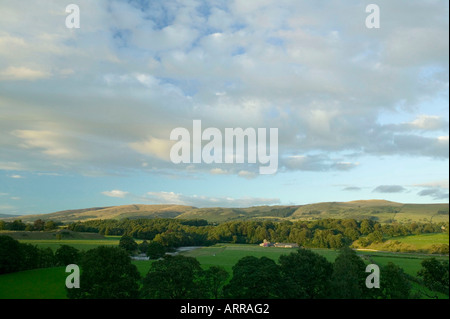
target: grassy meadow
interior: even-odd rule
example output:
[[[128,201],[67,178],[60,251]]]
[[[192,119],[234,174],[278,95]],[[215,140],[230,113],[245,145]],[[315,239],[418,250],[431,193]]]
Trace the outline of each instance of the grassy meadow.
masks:
[[[384,251],[401,252],[410,252],[415,253],[422,252],[428,252],[433,250],[433,246],[440,245],[449,245],[449,235],[445,233],[431,233],[427,234],[423,234],[385,238],[382,243],[373,243],[363,248],[357,241],[353,243],[352,247],[355,248]]]
[[[0,275],[0,299],[8,299],[12,298],[23,299],[66,299],[65,282],[66,275],[64,267],[52,267],[54,268],[37,269],[8,274]],[[296,248],[261,247],[257,245],[231,244],[217,244],[209,247],[202,247],[180,253],[186,256],[195,257],[200,263],[202,267],[206,269],[212,266],[221,266],[231,274],[233,266],[244,256],[267,257],[277,261],[281,255],[295,252]],[[390,261],[403,268],[405,272],[413,277],[417,277],[417,272],[421,267],[421,261],[431,255],[421,254],[386,252],[362,250],[357,252],[367,264],[374,263],[384,267]],[[29,243],[42,248],[50,247],[54,251],[63,244],[72,246],[80,250],[87,250],[103,245],[117,246],[121,236],[107,236],[101,239],[63,239],[59,240],[53,239],[19,239],[23,243]],[[448,242],[448,235],[442,234],[428,234],[424,235],[410,236],[395,239],[406,243],[424,246],[438,242]],[[332,249],[311,249],[315,252],[325,257],[328,261],[333,262],[340,252]],[[153,261],[132,261],[142,276],[146,275]],[[413,282],[413,290],[430,293],[426,288]],[[439,259],[448,259],[448,256],[433,256]],[[442,298],[449,298],[444,295],[438,295]]]

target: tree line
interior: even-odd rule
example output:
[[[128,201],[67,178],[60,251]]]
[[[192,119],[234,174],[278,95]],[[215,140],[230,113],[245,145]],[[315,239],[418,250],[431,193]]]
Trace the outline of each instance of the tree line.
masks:
[[[364,261],[351,249],[343,248],[334,262],[330,262],[322,256],[308,249],[300,249],[296,252],[280,256],[278,263],[267,257],[244,256],[234,265],[230,274],[222,266],[212,266],[204,270],[196,258],[179,255],[173,256],[168,255],[153,262],[147,274],[142,278],[136,267],[131,262],[126,251],[119,247],[100,246],[85,253],[79,262],[81,270],[80,289],[67,289],[68,297],[76,299],[127,298],[166,299],[292,299],[404,299],[421,297],[412,292],[410,277],[397,265],[390,263],[381,268],[381,278],[380,288],[368,289],[365,282],[368,275]],[[442,291],[448,295],[448,261],[441,262],[431,258],[423,261],[419,274],[423,279],[423,283],[431,289]]]
[[[234,221],[217,224],[210,224],[205,220],[151,219],[124,219],[122,220],[96,220],[72,223],[67,227],[71,230],[81,232],[94,232],[106,235],[127,235],[137,239],[142,239],[156,241],[167,247],[192,246],[206,246],[221,242],[226,243],[233,243],[254,244],[261,243],[264,239],[275,242],[289,242],[296,243],[300,246],[310,248],[329,248],[338,249],[350,245],[357,239],[363,247],[375,243],[382,242],[385,237],[391,237],[430,233],[448,232],[448,223],[418,223],[414,222],[409,224],[381,224],[376,221],[366,219],[359,221],[352,219],[327,219],[311,221],[284,221],[280,222],[268,221]],[[448,244],[445,250],[448,254]]]
[[[418,280],[406,274],[397,264],[389,263],[381,269],[381,289],[368,289],[364,283],[368,275],[365,271],[366,263],[349,247],[343,247],[333,263],[313,251],[303,248],[290,254],[280,256],[278,263],[266,257],[247,256],[242,258],[233,266],[231,275],[223,267],[215,266],[203,269],[197,259],[180,255],[173,256],[164,254],[164,250],[151,257],[158,260],[153,261],[147,274],[142,278],[135,265],[131,263],[130,251],[139,248],[131,237],[123,235],[118,246],[102,246],[86,251],[80,251],[74,247],[62,244],[54,253],[50,248],[39,248],[30,244],[23,244],[8,236],[0,235],[0,274],[32,269],[77,264],[81,269],[81,289],[67,289],[68,298],[91,298],[95,299],[108,298],[191,299],[215,299],[219,298],[246,299],[312,299],[335,298],[356,299],[379,298],[394,299],[417,298],[421,296],[412,294],[411,283]],[[422,261],[422,267],[418,274],[420,282],[432,290],[448,294],[449,284],[449,261],[440,261],[434,258],[429,258]],[[151,242],[147,247],[149,252],[155,242]],[[155,244],[161,248],[160,243]]]
[[[54,252],[51,248],[40,248],[35,245],[25,243],[21,243],[9,236],[0,235],[0,274],[10,273],[15,272],[39,268],[44,268],[58,266],[65,266],[69,264],[81,254],[74,246],[62,245]]]
[[[52,220],[47,220],[45,221],[41,219],[37,219],[32,223],[25,223],[19,219],[11,222],[6,222],[0,219],[0,230],[23,231],[50,231],[55,229],[64,224],[60,222],[56,222]]]

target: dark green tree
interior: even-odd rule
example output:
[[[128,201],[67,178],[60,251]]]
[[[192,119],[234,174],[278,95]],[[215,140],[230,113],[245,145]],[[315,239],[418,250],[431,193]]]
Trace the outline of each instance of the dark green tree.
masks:
[[[283,281],[281,275],[280,267],[271,259],[264,257],[259,258],[252,256],[247,256],[240,259],[233,267],[233,276],[229,284],[224,287],[224,291],[225,297],[241,299],[265,299],[278,298],[282,295]]]
[[[62,245],[56,250],[55,254],[55,258],[58,265],[66,266],[70,264],[77,264],[80,256],[79,250],[72,246],[66,245]]]
[[[22,263],[21,267],[23,270],[34,269],[39,267],[39,250],[36,245],[20,243],[20,253],[22,257]]]
[[[156,259],[160,258],[164,256],[166,251],[165,247],[159,242],[153,241],[152,241],[148,244],[147,251],[147,256],[151,259]]]
[[[119,243],[119,247],[124,249],[125,250],[130,254],[137,250],[138,246],[138,245],[134,239],[130,236],[126,235],[123,235],[120,240]]]
[[[297,299],[301,298],[316,299],[326,298],[329,294],[330,286],[330,280],[333,270],[333,265],[322,256],[307,249],[299,249],[298,252],[280,256],[279,261],[282,275],[286,284],[286,289],[284,290],[285,298],[292,298]]]
[[[195,258],[182,256],[181,255],[173,256],[167,255],[164,259],[153,262],[149,271],[143,281],[142,296],[149,299],[182,299],[205,298],[205,292],[201,289],[203,285],[201,282],[203,272],[199,262]]]
[[[333,298],[344,299],[361,299],[366,297],[365,294],[368,289],[365,285],[365,280],[368,274],[365,271],[366,266],[362,259],[351,249],[345,246],[340,252],[333,265],[333,272],[331,278],[331,295]]]
[[[147,240],[143,240],[142,243],[138,244],[138,249],[140,253],[144,253],[147,254],[148,248],[148,247],[149,244]]]
[[[80,288],[67,289],[69,298],[78,299],[135,299],[139,297],[139,281],[141,278],[136,266],[132,264],[129,256],[126,251],[120,248],[116,247],[99,246],[99,247],[87,251],[83,256],[79,265],[81,269],[80,280]]]
[[[223,288],[229,276],[228,272],[222,267],[218,266],[212,266],[206,270],[203,274],[203,290],[208,293],[208,298],[217,299],[221,298],[223,295]]]
[[[410,298],[411,290],[411,284],[408,278],[403,269],[391,262],[388,262],[388,264],[380,269],[380,289],[373,289],[375,293],[375,297],[380,296],[385,299],[406,299]]]
[[[21,244],[16,240],[10,237],[11,236],[0,235],[0,274],[9,273],[18,271],[22,269],[23,261],[23,257],[21,249]]]
[[[449,293],[449,264],[448,260],[444,260],[440,261],[433,257],[433,258],[424,259],[421,263],[422,268],[418,271],[418,276],[422,278],[425,285],[432,290],[444,293],[448,295]]]
[[[40,248],[38,251],[38,259],[39,257],[38,267],[41,268],[53,267],[57,264],[53,250],[49,247],[45,248]]]
[[[10,230],[19,231],[25,230],[26,226],[25,223],[22,222],[22,220],[14,220],[11,224],[9,228]]]

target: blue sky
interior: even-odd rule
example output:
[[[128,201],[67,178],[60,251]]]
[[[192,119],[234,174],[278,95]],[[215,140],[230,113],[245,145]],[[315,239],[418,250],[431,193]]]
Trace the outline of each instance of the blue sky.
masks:
[[[337,1],[257,0],[213,1],[188,0],[182,1],[74,1],[80,8],[80,29],[67,29],[65,7],[60,1],[28,2],[5,0],[0,5],[0,213],[22,214],[43,213],[69,209],[137,203],[150,204],[182,204],[200,207],[304,204],[317,202],[380,199],[409,203],[448,203],[449,114],[448,109],[448,1],[425,1]],[[202,120],[202,127],[229,128],[278,128],[278,172],[271,175],[259,175],[259,164],[175,164],[170,161],[170,132],[177,127],[192,129],[193,120]],[[365,6],[374,2],[380,7],[380,29],[367,29]]]

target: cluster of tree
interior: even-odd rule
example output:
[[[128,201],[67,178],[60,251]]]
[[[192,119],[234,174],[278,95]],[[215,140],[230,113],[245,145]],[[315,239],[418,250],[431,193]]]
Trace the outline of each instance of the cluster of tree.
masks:
[[[281,222],[263,221],[239,221],[227,222],[216,225],[209,224],[204,220],[151,219],[125,219],[123,220],[97,220],[73,223],[68,226],[72,231],[79,231],[96,232],[107,235],[128,235],[138,239],[152,240],[160,243],[166,247],[191,246],[205,246],[221,242],[254,244],[261,242],[265,239],[276,242],[294,242],[304,247],[327,248],[333,248],[338,249],[348,245],[359,239],[361,245],[366,246],[372,243],[382,242],[384,237],[391,237],[425,233],[448,232],[448,223],[423,224],[419,223],[403,224],[381,224],[375,221],[367,219],[360,221],[352,219],[327,219],[312,221],[285,221]]]
[[[63,245],[54,252],[51,248],[39,248],[34,245],[21,243],[9,236],[0,235],[0,274],[8,273],[32,269],[66,265],[77,262],[79,255],[78,250],[71,246]]]
[[[43,221],[42,219],[38,219],[31,223],[27,223],[21,222],[23,221],[19,219],[11,222],[7,222],[0,220],[0,230],[24,231],[48,231],[56,229],[59,225],[63,224],[60,222],[55,222],[51,220]]]
[[[333,263],[309,249],[300,249],[294,253],[280,256],[278,263],[266,257],[247,256],[240,259],[232,269],[232,277],[224,268],[215,266],[204,270],[196,259],[191,257],[165,255],[165,248],[160,243],[152,241],[146,245],[137,245],[131,237],[123,236],[118,247],[100,246],[82,253],[72,246],[62,245],[54,252],[49,248],[39,248],[30,244],[23,244],[8,236],[0,235],[0,274],[37,268],[78,264],[81,268],[81,289],[68,289],[68,297],[73,298],[153,298],[158,299],[227,298],[266,299],[270,298],[309,299],[332,298],[358,299],[363,298],[384,298],[389,299],[415,297],[411,295],[411,277],[395,264],[389,263],[381,269],[381,288],[367,289],[365,282],[368,275],[364,261],[350,248],[342,248],[339,255]],[[433,257],[422,261],[422,269],[417,273],[422,283],[433,291],[449,294],[449,261],[439,261]],[[147,275],[142,278],[128,255],[137,249],[146,253],[159,260],[153,262]]]
[[[299,249],[297,252],[281,256],[278,263],[266,257],[246,256],[239,260],[232,269],[231,280],[225,268],[214,266],[204,270],[195,258],[182,256],[167,256],[152,263],[149,271],[145,277],[141,278],[136,268],[131,262],[126,251],[117,247],[98,247],[87,252],[79,263],[82,269],[80,280],[81,289],[68,289],[68,297],[73,298],[138,298],[161,299],[213,299],[217,298],[250,299],[266,299],[277,298],[308,299],[339,298],[352,299],[383,298],[389,299],[398,298],[404,299],[411,297],[411,283],[401,268],[391,263],[381,269],[382,279],[380,288],[367,289],[365,281],[368,275],[365,271],[366,266],[362,259],[351,249],[344,247],[334,263],[307,249]]]
[[[128,254],[132,255],[139,254],[144,254],[151,259],[158,259],[165,256],[166,252],[173,251],[167,247],[163,246],[159,241],[153,241],[148,242],[147,240],[142,241],[139,245],[131,236],[123,235],[119,242],[119,247],[125,250]]]
[[[433,291],[437,291],[449,295],[449,260],[444,260],[440,261],[434,258],[430,258],[423,260],[421,264],[422,268],[418,273],[418,276],[422,278],[424,285]]]

